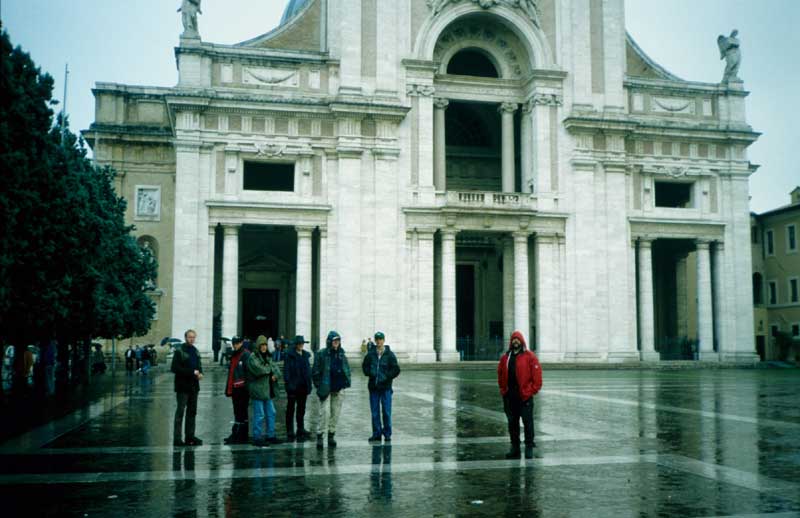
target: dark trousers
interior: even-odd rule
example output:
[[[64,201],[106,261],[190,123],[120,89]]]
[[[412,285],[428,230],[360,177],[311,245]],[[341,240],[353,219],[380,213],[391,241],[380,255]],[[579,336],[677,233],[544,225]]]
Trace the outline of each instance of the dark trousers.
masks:
[[[296,418],[297,432],[299,433],[305,431],[304,424],[304,419],[306,408],[307,394],[303,392],[296,392],[287,394],[286,421],[286,426],[287,434],[292,434],[294,429],[295,413],[296,411]]]
[[[382,390],[370,390],[369,395],[372,424],[372,438],[378,438],[382,435],[387,439],[391,438],[392,432],[391,418],[392,410],[392,389],[384,389]]]
[[[126,362],[125,364],[126,368],[126,372],[130,373],[131,372],[133,371],[134,363],[133,364],[133,359],[130,359],[126,358]]]
[[[176,392],[177,406],[174,421],[174,440],[181,440],[181,430],[185,411],[186,414],[185,431],[185,439],[189,440],[195,437],[195,425],[197,410],[198,392]]]
[[[248,412],[250,399],[248,389],[246,388],[233,388],[232,398],[234,414],[234,419],[236,423],[249,423],[249,416]]]
[[[507,395],[503,398],[504,402],[504,408],[508,421],[508,426],[512,447],[519,448],[520,442],[520,419],[522,419],[524,430],[525,446],[533,446],[534,440],[533,411],[533,399],[532,397],[525,401],[522,401],[517,397]]]

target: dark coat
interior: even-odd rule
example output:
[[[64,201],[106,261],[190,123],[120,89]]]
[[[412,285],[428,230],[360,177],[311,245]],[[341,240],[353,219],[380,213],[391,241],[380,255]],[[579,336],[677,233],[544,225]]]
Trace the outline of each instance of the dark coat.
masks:
[[[309,352],[303,350],[301,355],[293,348],[285,354],[283,369],[283,376],[287,393],[305,392],[310,395],[312,388],[310,360],[311,356]]]
[[[396,357],[388,346],[384,346],[384,351],[379,360],[376,347],[369,350],[362,363],[362,370],[365,376],[369,376],[368,389],[371,391],[376,391],[388,389],[392,389],[392,385],[393,379],[400,375],[400,369]]]
[[[325,347],[316,354],[313,368],[312,377],[314,385],[317,389],[317,394],[321,399],[325,399],[331,392],[331,357],[334,353],[332,347]],[[340,347],[338,351],[342,366],[342,372],[345,378],[345,384],[344,388],[349,388],[351,385],[351,373],[348,360],[343,349]]]
[[[193,349],[197,359],[197,370],[203,373],[201,357],[196,348],[185,343],[175,349],[172,360],[171,366],[171,370],[175,375],[174,387],[175,392],[186,393],[199,392],[199,381],[195,376],[191,361],[191,353],[190,348]]]

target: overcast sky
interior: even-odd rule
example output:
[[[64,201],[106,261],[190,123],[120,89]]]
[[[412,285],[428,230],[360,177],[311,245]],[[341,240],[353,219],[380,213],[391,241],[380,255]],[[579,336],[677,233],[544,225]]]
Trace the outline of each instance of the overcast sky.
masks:
[[[684,79],[708,82],[719,82],[724,67],[716,46],[716,36],[739,28],[743,58],[740,75],[751,94],[747,102],[749,123],[763,136],[750,149],[750,160],[762,167],[751,179],[751,210],[761,212],[787,204],[789,191],[800,184],[800,166],[791,158],[791,150],[800,147],[800,129],[795,122],[798,108],[795,91],[800,82],[800,69],[796,53],[800,47],[800,0],[626,0],[626,23],[629,31],[645,51],[662,66]],[[70,66],[68,109],[73,129],[85,129],[93,121],[94,103],[90,88],[97,81],[147,85],[172,86],[177,81],[174,53],[181,27],[177,0],[0,0],[4,28],[9,31],[13,43],[23,47],[43,69],[56,78],[56,98],[62,99],[65,62]],[[199,29],[205,42],[236,43],[266,32],[277,25],[287,0],[204,0]]]

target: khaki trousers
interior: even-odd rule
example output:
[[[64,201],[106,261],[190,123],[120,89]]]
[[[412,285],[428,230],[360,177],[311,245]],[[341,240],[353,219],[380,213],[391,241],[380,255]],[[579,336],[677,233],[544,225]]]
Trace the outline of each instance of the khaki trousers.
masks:
[[[344,395],[344,391],[330,393],[328,397],[323,401],[319,401],[317,409],[317,423],[316,434],[332,433],[336,433],[336,428],[341,411]]]

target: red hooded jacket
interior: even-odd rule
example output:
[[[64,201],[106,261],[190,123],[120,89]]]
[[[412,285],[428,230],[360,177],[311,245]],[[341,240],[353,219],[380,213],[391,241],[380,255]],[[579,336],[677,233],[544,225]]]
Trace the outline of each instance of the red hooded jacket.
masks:
[[[511,335],[511,339],[515,338],[519,339],[522,345],[522,349],[515,361],[515,372],[521,401],[525,401],[538,393],[542,385],[542,370],[536,355],[531,351],[527,350],[525,339],[520,331],[516,331]],[[508,392],[508,367],[510,356],[510,349],[501,358],[497,367],[498,383],[501,393],[504,397]]]

